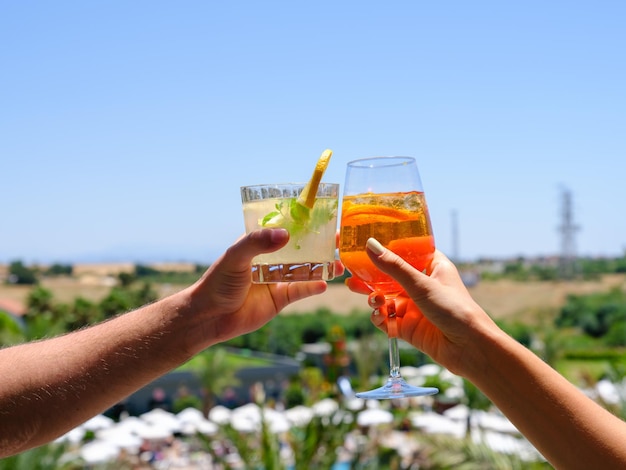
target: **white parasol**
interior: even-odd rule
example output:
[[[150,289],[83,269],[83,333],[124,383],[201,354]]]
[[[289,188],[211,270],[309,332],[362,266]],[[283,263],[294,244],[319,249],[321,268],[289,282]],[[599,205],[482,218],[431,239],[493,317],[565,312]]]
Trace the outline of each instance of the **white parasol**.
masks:
[[[209,420],[220,425],[226,424],[230,422],[232,411],[229,409],[221,405],[218,405],[210,409],[208,416]]]
[[[357,424],[360,426],[376,426],[386,424],[393,422],[393,414],[389,411],[385,410],[381,408],[369,408],[362,411],[357,414]]]
[[[310,408],[303,405],[298,405],[293,407],[286,410],[285,415],[287,419],[292,425],[297,426],[305,426],[311,421],[314,416],[314,411]]]
[[[100,429],[104,429],[112,426],[115,424],[114,420],[104,415],[100,414],[91,418],[79,426],[85,430],[92,431],[96,431]]]
[[[413,426],[418,428],[427,433],[452,435],[460,438],[465,436],[466,430],[466,423],[462,422],[434,412],[415,413],[411,418],[411,422]]]
[[[195,408],[186,408],[177,414],[176,416],[180,424],[182,433],[188,435],[192,435],[197,433],[201,433],[207,435],[212,435],[218,432],[218,425],[215,423],[208,420],[201,411]]]
[[[94,440],[82,446],[79,452],[81,458],[89,465],[105,463],[116,459],[120,453],[120,448],[109,442],[98,440]]]
[[[175,414],[159,408],[156,408],[139,416],[141,419],[153,427],[156,427],[160,429],[166,429],[172,434],[181,430],[181,425]]]
[[[329,416],[333,414],[337,411],[339,407],[338,403],[334,399],[327,398],[318,402],[313,405],[313,411],[316,416]]]

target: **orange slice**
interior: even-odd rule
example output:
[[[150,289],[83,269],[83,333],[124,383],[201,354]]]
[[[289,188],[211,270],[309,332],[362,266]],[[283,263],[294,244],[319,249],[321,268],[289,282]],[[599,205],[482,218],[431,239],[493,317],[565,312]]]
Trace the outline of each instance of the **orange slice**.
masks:
[[[376,223],[393,222],[409,220],[415,218],[415,214],[409,211],[396,209],[383,206],[360,204],[348,204],[343,205],[342,212],[342,220],[351,225],[357,225],[374,222]]]

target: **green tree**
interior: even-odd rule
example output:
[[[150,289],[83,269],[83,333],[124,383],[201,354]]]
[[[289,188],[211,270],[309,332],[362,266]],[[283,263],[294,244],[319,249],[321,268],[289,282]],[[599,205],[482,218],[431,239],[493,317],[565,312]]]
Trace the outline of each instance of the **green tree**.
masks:
[[[528,270],[524,267],[524,259],[520,257],[513,262],[509,262],[505,264],[504,269],[504,276],[517,280],[527,280],[529,276]]]
[[[533,328],[532,326],[518,321],[510,322],[497,321],[498,325],[511,336],[515,339],[520,343],[530,349],[532,343],[533,337]]]
[[[53,312],[54,308],[53,294],[52,291],[41,286],[37,286],[31,290],[27,298],[27,315],[35,315],[49,313]]]
[[[607,292],[602,292],[585,295],[569,295],[555,322],[556,326],[560,328],[569,327],[575,327],[580,328],[583,332],[592,337],[597,338],[604,336],[609,330],[613,324],[626,321],[626,293],[619,288],[614,288]]]
[[[355,341],[356,346],[353,358],[357,371],[359,384],[364,388],[370,387],[370,378],[377,374],[384,362],[384,352],[387,351],[383,342],[384,336],[379,332],[369,335],[365,335]]]
[[[301,318],[298,326],[300,329],[300,337],[303,343],[311,344],[326,339],[330,325],[333,320],[331,311],[325,308],[317,310],[314,315],[306,315]]]
[[[22,261],[18,260],[10,263],[8,272],[9,276],[8,279],[10,283],[32,285],[38,283],[36,270],[30,268],[24,265]]]
[[[24,332],[14,317],[8,313],[0,310],[0,347],[6,346],[22,342],[25,338]]]
[[[543,330],[543,335],[541,340],[541,344],[539,354],[545,362],[553,367],[555,367],[557,363],[563,356],[565,352],[564,341],[563,336],[559,330],[552,327],[548,327]]]
[[[120,314],[140,307],[156,300],[158,296],[149,283],[143,283],[139,288],[133,289],[129,287],[115,286],[109,293],[99,304],[103,318],[108,318],[116,316]]]
[[[151,276],[155,276],[161,273],[160,272],[160,271],[156,269],[146,265],[140,264],[136,264],[134,272],[136,277],[138,278]]]
[[[605,342],[607,346],[612,347],[622,347],[626,346],[626,321],[618,321],[610,325],[609,329],[605,337]]]
[[[50,314],[43,314],[39,315],[31,316],[26,319],[25,338],[28,341],[40,339],[47,337],[57,336],[66,332],[67,330],[63,321]]]
[[[143,282],[139,288],[134,291],[134,309],[139,307],[155,301],[158,299],[158,294],[153,288],[151,283]]]
[[[134,273],[120,272],[118,275],[118,279],[121,286],[124,287],[130,287],[131,284],[135,281],[137,277]]]
[[[100,321],[104,318],[102,312],[94,302],[79,296],[80,297],[75,298],[72,306],[70,307],[68,316],[66,319],[67,330],[73,330],[78,329],[95,323]]]
[[[79,470],[85,468],[82,459],[76,457],[71,459],[67,444],[62,444],[52,443],[29,450],[6,458],[0,459],[0,470]]]
[[[51,276],[57,276],[62,275],[71,276],[73,272],[73,266],[68,264],[53,263],[45,272],[45,274]]]
[[[66,332],[65,316],[67,312],[67,306],[58,305],[54,302],[53,295],[50,290],[37,285],[30,292],[27,298],[27,309],[26,313],[23,317],[26,325],[25,333],[28,340],[39,339],[48,336],[52,336]]]

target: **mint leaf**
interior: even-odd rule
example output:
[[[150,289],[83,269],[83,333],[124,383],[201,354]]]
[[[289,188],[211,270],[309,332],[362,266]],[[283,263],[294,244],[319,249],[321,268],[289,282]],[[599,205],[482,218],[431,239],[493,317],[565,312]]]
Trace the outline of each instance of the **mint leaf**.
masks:
[[[261,225],[264,227],[284,228],[288,230],[295,244],[295,248],[301,248],[297,237],[301,237],[303,233],[316,232],[322,226],[331,220],[336,214],[338,206],[338,200],[335,200],[333,204],[325,203],[317,205],[312,210],[297,202],[296,197],[288,200],[284,200],[276,204],[276,210],[265,215],[261,221]]]
[[[280,215],[280,213],[276,211],[269,213],[262,219],[261,224],[262,226],[266,226],[270,220],[279,215]]]
[[[294,222],[304,225],[308,221],[310,214],[310,209],[303,205],[298,203],[296,199],[292,199],[289,204],[289,212]]]

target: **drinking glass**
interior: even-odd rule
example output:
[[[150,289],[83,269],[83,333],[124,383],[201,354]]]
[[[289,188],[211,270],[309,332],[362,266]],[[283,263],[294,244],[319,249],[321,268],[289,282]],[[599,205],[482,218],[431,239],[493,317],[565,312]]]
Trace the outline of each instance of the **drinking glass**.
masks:
[[[241,187],[241,193],[245,228],[247,233],[262,228],[286,228],[290,234],[290,241],[278,251],[258,255],[252,261],[252,283],[266,283],[320,280],[330,280],[334,278],[339,188],[339,183],[319,183],[314,202],[310,208],[300,202],[299,196],[308,183],[285,183],[283,184],[266,184]]]
[[[395,299],[404,290],[395,280],[375,267],[366,253],[366,242],[371,236],[396,253],[420,271],[426,271],[433,258],[435,247],[431,223],[418,168],[414,158],[398,156],[374,157],[351,161],[347,165],[341,213],[339,255],[342,262],[350,273],[359,278],[374,291],[383,293],[387,301],[380,312],[387,316],[390,370],[388,380],[382,387],[369,391],[356,393],[358,397],[380,399],[410,397],[438,393],[438,388],[412,386],[403,379],[400,372]]]

